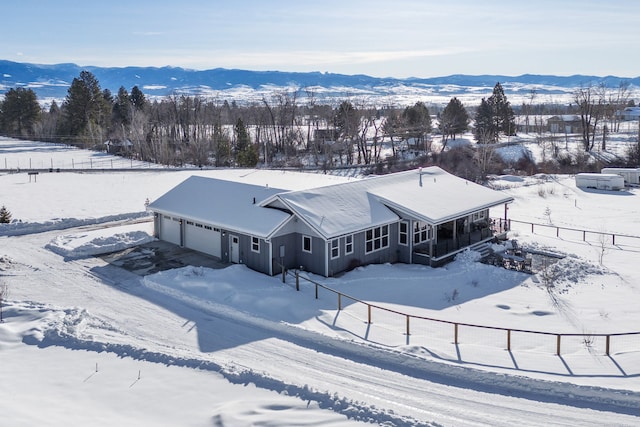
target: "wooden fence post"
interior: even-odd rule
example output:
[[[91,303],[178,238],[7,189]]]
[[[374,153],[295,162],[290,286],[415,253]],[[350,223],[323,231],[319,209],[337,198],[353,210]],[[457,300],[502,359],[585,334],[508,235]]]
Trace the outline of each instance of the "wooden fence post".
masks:
[[[510,351],[511,351],[511,330],[507,330],[507,350]]]
[[[295,277],[296,283],[296,290],[298,291],[300,290],[299,281],[299,273],[296,269]]]
[[[454,325],[454,344],[458,344],[458,325],[456,322]]]
[[[531,223],[531,232],[533,235],[534,231],[534,225],[535,224]]]
[[[342,294],[340,293],[338,293],[338,310],[339,312],[342,308],[341,299]]]
[[[586,241],[586,230],[583,230],[583,241]]]
[[[315,283],[315,299],[318,299],[318,285],[319,284]]]
[[[557,348],[556,355],[560,356],[561,352],[561,335],[557,335]]]
[[[607,335],[606,338],[606,355],[609,356],[610,354],[610,335]]]
[[[408,315],[406,315],[406,335],[409,336],[410,334],[410,316]]]
[[[367,304],[368,310],[368,324],[371,324],[372,323],[371,314],[371,305],[369,304]]]
[[[612,234],[612,245],[616,245],[615,244],[616,235],[614,234]]]

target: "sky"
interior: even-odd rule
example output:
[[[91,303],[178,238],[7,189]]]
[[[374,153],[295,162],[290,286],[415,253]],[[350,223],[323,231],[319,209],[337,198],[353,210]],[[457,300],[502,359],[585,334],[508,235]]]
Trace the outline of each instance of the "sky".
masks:
[[[41,64],[74,63],[83,66],[174,66],[194,69],[231,68],[254,70],[313,71],[401,78],[444,76],[454,74],[482,74],[519,75],[523,74],[586,75],[632,77],[640,75],[635,58],[640,47],[638,22],[640,3],[626,0],[595,1],[591,0],[482,1],[470,0],[445,1],[419,0],[326,0],[307,2],[288,0],[244,0],[226,1],[188,0],[178,1],[150,0],[95,2],[22,0],[2,3],[3,22],[0,28],[0,59]]]

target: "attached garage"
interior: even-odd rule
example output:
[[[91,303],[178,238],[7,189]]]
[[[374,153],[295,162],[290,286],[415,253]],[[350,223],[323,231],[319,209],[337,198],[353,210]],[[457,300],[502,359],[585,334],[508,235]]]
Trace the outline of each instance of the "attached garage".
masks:
[[[178,245],[182,245],[181,236],[181,223],[179,218],[168,215],[162,215],[160,219],[160,226],[159,239]]]
[[[185,227],[185,239],[184,246],[191,249],[221,258],[221,234],[220,229],[209,225],[187,220]]]

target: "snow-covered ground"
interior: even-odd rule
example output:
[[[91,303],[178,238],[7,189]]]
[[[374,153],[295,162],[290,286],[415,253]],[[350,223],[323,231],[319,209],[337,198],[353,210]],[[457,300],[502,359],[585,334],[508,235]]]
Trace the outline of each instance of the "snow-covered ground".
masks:
[[[93,256],[149,241],[152,223],[145,221],[144,206],[193,173],[185,171],[106,173],[43,173],[32,183],[25,172],[0,175],[0,204],[8,207],[16,223],[0,226],[0,283],[9,291],[0,326],[0,419],[13,426],[121,425],[125,426],[360,425],[367,423],[387,425],[635,425],[640,424],[640,334],[611,338],[610,356],[605,355],[604,339],[594,335],[640,331],[639,286],[640,240],[619,235],[640,235],[640,188],[614,193],[576,189],[572,176],[498,177],[491,184],[515,198],[508,211],[509,218],[555,226],[545,227],[514,223],[510,236],[522,246],[566,256],[533,276],[476,262],[469,252],[445,267],[435,269],[414,265],[371,265],[336,278],[309,277],[366,303],[411,315],[456,322],[555,333],[577,333],[585,336],[563,339],[561,356],[556,356],[556,336],[513,333],[509,352],[504,332],[460,326],[456,345],[452,325],[411,319],[411,335],[406,335],[406,317],[374,308],[369,325],[366,306],[343,297],[341,311],[335,295],[323,290],[316,301],[312,284],[303,280],[298,293],[293,279],[270,278],[237,265],[218,270],[187,266],[141,278]],[[294,182],[303,187],[328,178],[320,175],[241,170],[198,171],[196,173],[276,186],[278,182]],[[38,151],[61,162],[94,154],[82,151],[64,152],[52,146],[0,139],[0,160],[14,161],[37,145]],[[561,231],[558,239],[556,226],[607,232],[606,237]],[[618,234],[615,246],[609,234]]]

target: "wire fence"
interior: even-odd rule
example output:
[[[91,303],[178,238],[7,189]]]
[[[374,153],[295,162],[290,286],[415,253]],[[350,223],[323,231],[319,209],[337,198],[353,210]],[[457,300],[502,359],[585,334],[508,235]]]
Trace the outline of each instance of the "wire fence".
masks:
[[[506,350],[534,351],[550,353],[560,356],[564,352],[573,352],[583,349],[608,356],[615,352],[640,350],[640,332],[590,333],[563,333],[491,326],[453,321],[406,313],[362,300],[331,288],[302,275],[297,271],[284,271],[282,277],[284,283],[288,276],[294,278],[296,291],[300,291],[305,283],[312,286],[317,300],[325,297],[333,299],[338,313],[360,320],[365,326],[361,331],[351,330],[351,332],[367,340],[382,342],[389,345],[407,344],[427,346],[439,341],[456,345],[463,343],[488,347],[494,347]],[[369,326],[379,322],[379,328],[375,331]],[[345,328],[352,328],[352,322],[345,322]]]
[[[601,245],[609,244],[623,248],[625,246],[640,248],[640,236],[637,236],[613,232],[597,231],[566,227],[559,226],[551,224],[543,224],[517,220],[506,219],[506,229],[513,230],[514,224],[519,228],[529,231],[533,234],[538,234],[568,240],[574,240],[593,243]],[[502,227],[505,223],[505,219],[496,219]]]

